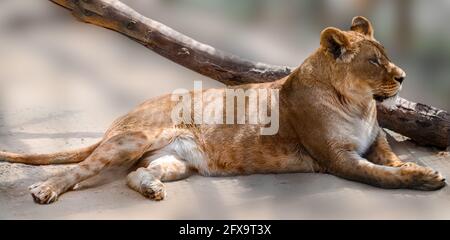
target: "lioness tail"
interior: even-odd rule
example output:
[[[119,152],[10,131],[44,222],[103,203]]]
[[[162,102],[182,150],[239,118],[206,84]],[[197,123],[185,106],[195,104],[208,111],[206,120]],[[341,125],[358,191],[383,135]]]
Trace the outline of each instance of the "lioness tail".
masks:
[[[77,163],[82,161],[88,157],[98,146],[101,142],[95,144],[84,148],[73,150],[54,153],[46,154],[20,154],[0,151],[0,161],[5,161],[15,163],[21,163],[33,165],[41,165],[60,164]]]

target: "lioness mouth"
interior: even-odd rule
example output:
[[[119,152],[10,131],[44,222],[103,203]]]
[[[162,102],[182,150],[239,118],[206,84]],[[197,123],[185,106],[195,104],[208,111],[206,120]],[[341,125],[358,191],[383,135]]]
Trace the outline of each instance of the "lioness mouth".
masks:
[[[373,96],[374,100],[376,100],[378,102],[383,102],[389,100],[395,100],[397,98],[398,94],[397,92],[397,94],[390,96],[374,95]]]
[[[378,102],[382,102],[387,99],[392,97],[385,96],[375,95],[373,96],[376,101]],[[394,97],[396,96],[391,96]]]

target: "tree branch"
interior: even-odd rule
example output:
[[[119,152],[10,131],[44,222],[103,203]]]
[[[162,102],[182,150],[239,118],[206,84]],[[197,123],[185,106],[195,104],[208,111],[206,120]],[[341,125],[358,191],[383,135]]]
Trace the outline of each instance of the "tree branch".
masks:
[[[223,52],[205,44],[201,43],[182,34],[158,22],[145,17],[141,15],[126,5],[116,0],[50,0],[68,9],[71,9],[75,17],[82,21],[117,31],[127,36],[140,43],[164,57],[203,75],[207,76],[224,83],[228,85],[235,85],[244,83],[277,80],[289,74],[294,69],[287,67],[272,66],[262,63],[257,63]]]
[[[164,57],[198,73],[219,81],[227,85],[237,85],[247,83],[267,82],[276,80],[289,75],[294,68],[283,66],[274,66],[263,63],[250,61],[224,52],[190,38],[158,22],[145,17],[118,0],[49,0],[72,11],[73,15],[81,21],[114,30],[127,36]],[[397,103],[398,107],[393,110],[386,109],[383,105],[378,105],[378,117],[380,125],[411,138],[419,144],[436,146],[445,149],[450,143],[450,115],[444,111],[422,104],[413,103],[401,98]]]

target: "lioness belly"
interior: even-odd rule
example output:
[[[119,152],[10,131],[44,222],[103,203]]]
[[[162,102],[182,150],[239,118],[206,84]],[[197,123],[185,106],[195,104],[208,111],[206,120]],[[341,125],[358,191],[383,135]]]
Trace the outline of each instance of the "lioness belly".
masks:
[[[295,154],[287,154],[289,155],[267,156],[250,157],[223,156],[216,158],[211,158],[207,159],[208,163],[208,169],[211,176],[243,175],[263,173],[283,173],[306,172],[320,172],[320,169],[310,156],[299,156]]]
[[[238,148],[231,146],[212,144],[208,144],[200,145],[195,137],[191,136],[177,137],[166,146],[151,153],[152,157],[146,159],[156,159],[164,155],[173,155],[180,159],[186,161],[191,168],[197,170],[199,174],[206,176],[218,176],[245,175],[259,173],[277,173],[300,172],[321,172],[320,168],[316,162],[305,152],[300,150],[296,147],[287,145],[279,144],[275,146],[255,144],[254,145],[242,146]]]
[[[316,162],[305,152],[294,150],[289,146],[278,145],[274,147],[254,145],[245,147],[227,149],[226,146],[208,146],[206,149],[208,172],[213,176],[240,175],[244,175],[260,173],[277,173],[300,172],[319,172],[320,169]]]

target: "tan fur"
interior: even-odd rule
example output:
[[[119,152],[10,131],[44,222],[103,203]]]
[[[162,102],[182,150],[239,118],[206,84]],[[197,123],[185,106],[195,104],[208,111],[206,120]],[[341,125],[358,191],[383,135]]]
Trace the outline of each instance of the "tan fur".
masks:
[[[171,120],[171,112],[176,103],[167,95],[147,101],[114,122],[99,145],[84,151],[86,158],[70,171],[30,187],[32,195],[37,203],[49,203],[55,201],[59,195],[70,189],[77,183],[95,175],[108,166],[130,164],[138,164],[137,170],[130,173],[127,179],[128,185],[148,198],[160,200],[166,196],[163,181],[172,181],[185,178],[196,172],[206,176],[221,176],[262,173],[309,172],[322,172],[385,188],[408,188],[426,190],[435,190],[444,186],[445,182],[440,174],[428,168],[409,163],[404,163],[392,152],[376,119],[375,98],[385,98],[395,96],[398,92],[405,74],[401,69],[390,62],[383,47],[374,39],[372,26],[368,20],[362,17],[355,17],[350,31],[344,31],[334,28],[326,28],[321,35],[321,47],[299,67],[287,77],[271,83],[250,84],[237,87],[247,89],[280,89],[280,103],[279,132],[274,135],[260,135],[259,130],[262,125],[246,124],[221,125],[199,124],[174,125]],[[34,157],[0,153],[0,158],[9,161],[42,164],[55,162],[51,160],[33,162]],[[212,99],[203,99],[203,109],[218,103]],[[204,93],[223,93],[226,89],[208,89]],[[80,158],[73,158],[70,162],[78,161]]]

